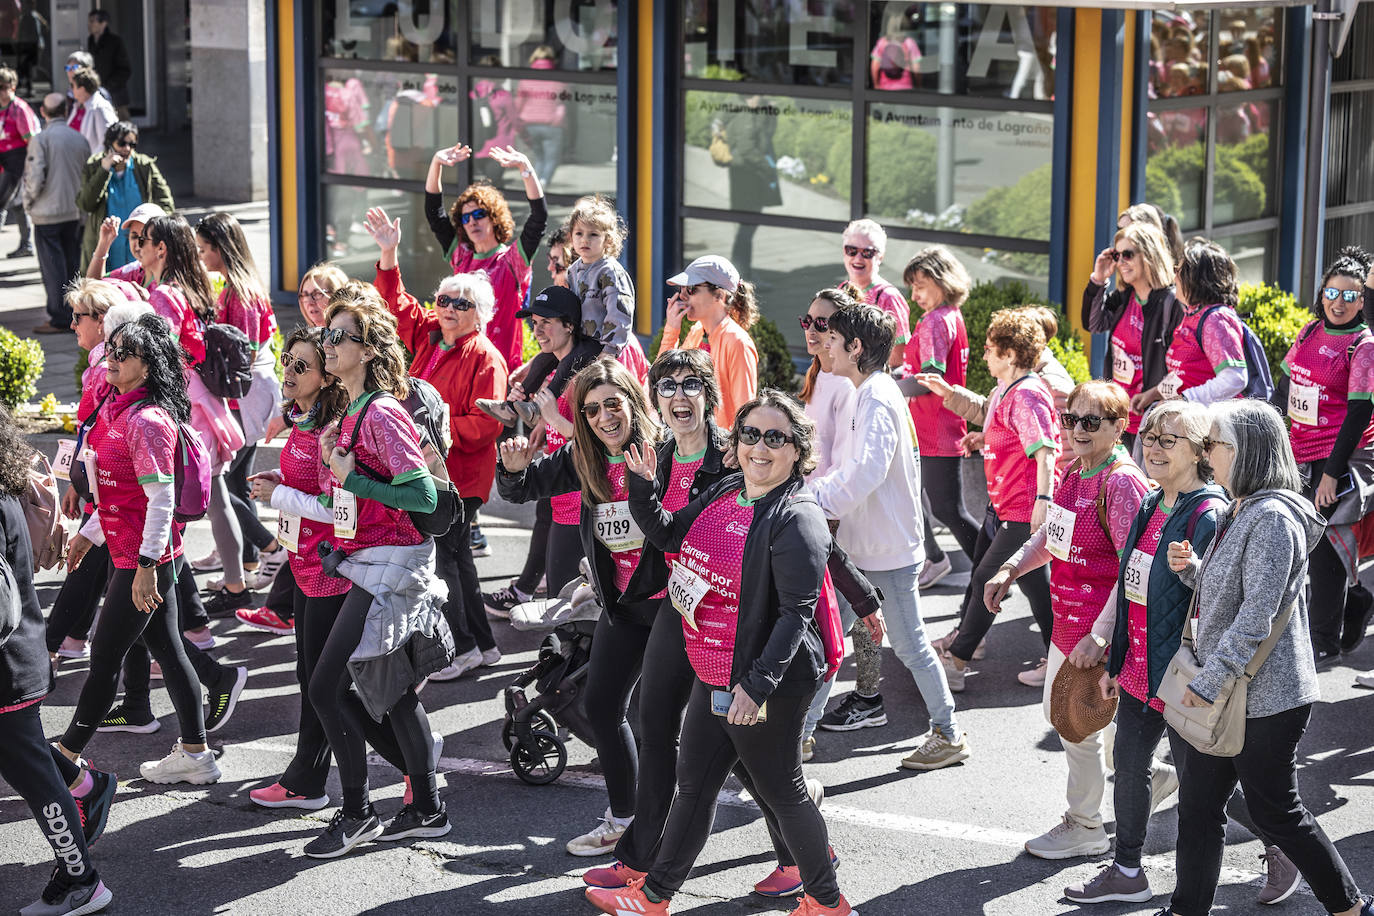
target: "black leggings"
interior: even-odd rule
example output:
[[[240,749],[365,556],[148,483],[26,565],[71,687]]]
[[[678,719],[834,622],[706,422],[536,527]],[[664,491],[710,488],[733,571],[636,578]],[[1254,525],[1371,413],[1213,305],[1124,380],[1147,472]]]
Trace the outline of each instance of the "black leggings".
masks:
[[[612,814],[619,818],[632,817],[636,811],[636,788],[638,776],[638,754],[634,734],[628,719],[630,698],[639,677],[650,632],[650,626],[623,620],[611,623],[609,608],[604,610],[596,625],[584,693],[584,706],[605,780]]]
[[[257,552],[264,550],[275,540],[275,534],[263,525],[249,495],[251,491],[247,478],[254,464],[257,444],[248,444],[241,449],[225,471],[225,482],[228,490],[230,506],[239,521],[244,541],[243,559],[247,562],[255,561]]]
[[[66,575],[50,612],[46,627],[46,643],[49,653],[56,652],[68,636],[80,639],[86,639],[102,595],[107,587],[111,567],[107,545],[91,546],[78,569]]]
[[[967,662],[996,619],[984,603],[984,587],[997,571],[1030,537],[1029,522],[1000,522],[990,505],[985,523],[979,531],[976,547],[971,557],[974,568],[963,602],[958,636],[949,651],[957,658]],[[1017,585],[1028,600],[1046,649],[1050,646],[1053,622],[1048,569],[1046,565],[1018,577]]]
[[[922,495],[929,500],[931,511],[926,517],[927,555],[938,561],[943,555],[934,538],[930,521],[931,514],[948,528],[965,554],[972,559],[976,547],[979,527],[965,506],[963,498],[961,459],[957,457],[932,457],[922,456],[920,460]]]
[[[309,682],[309,701],[315,710],[339,768],[344,810],[353,816],[361,816],[368,806],[366,745],[371,737],[375,748],[410,777],[416,805],[425,815],[438,811],[433,745],[427,715],[412,687],[398,700],[382,723],[375,723],[351,687],[352,679],[346,664],[359,644],[373,596],[355,585],[349,590],[328,633]],[[390,759],[387,744],[399,749],[400,761]],[[384,733],[390,731],[395,741],[388,740]]]
[[[461,655],[475,648],[485,651],[494,648],[496,644],[481,596],[480,582],[472,552],[470,527],[466,523],[453,526],[444,536],[435,539],[437,575],[448,585],[449,595],[444,612],[454,638],[456,651]],[[474,519],[483,502],[479,497],[464,497],[462,501],[465,519]]]
[[[579,577],[579,563],[583,556],[583,549],[578,525],[563,525],[552,521],[549,530],[546,558],[546,583],[548,596],[553,598],[567,583]]]
[[[1312,647],[1316,651],[1339,653],[1348,586],[1346,569],[1330,540],[1323,535],[1311,552],[1309,558],[1309,579],[1312,591],[1309,606],[1309,634]],[[1301,494],[1311,501],[1324,472],[1325,458],[1311,463],[1309,480]],[[1320,512],[1328,518],[1334,510],[1334,506]]]
[[[132,598],[132,587],[136,570],[116,568],[110,578],[102,610],[93,630],[89,672],[78,699],[74,716],[62,739],[63,748],[76,753],[81,753],[114,702],[120,667],[131,646],[141,639],[162,667],[165,684],[172,699],[179,722],[181,742],[191,745],[205,744],[205,735],[201,696],[191,665],[184,650],[178,617],[177,599],[172,582],[172,564],[164,563],[156,568],[157,591],[163,600],[149,615],[135,607]]]
[[[274,580],[272,586],[264,603],[264,607],[276,613],[280,619],[288,623],[293,620],[295,612],[294,596],[297,589],[293,570],[289,562],[282,566]]]
[[[213,689],[225,676],[228,669],[192,644],[181,634],[185,631],[209,624],[191,571],[183,554],[175,559],[178,619],[177,636],[200,684]],[[124,705],[126,709],[151,713],[151,675],[148,649],[137,641],[127,651],[123,665]]]
[[[296,678],[300,689],[299,699],[300,713],[295,754],[279,780],[280,784],[293,793],[312,798],[324,795],[331,757],[330,747],[319,717],[310,699],[309,688],[312,676],[347,593],[334,596],[308,597],[296,586],[293,594],[295,609]]]
[[[781,835],[797,862],[806,891],[824,906],[836,906],[840,894],[829,852],[828,832],[823,817],[807,794],[801,761],[801,738],[804,722],[814,691],[799,696],[774,694],[768,701],[767,721],[751,726],[733,726],[711,712],[711,687],[698,681],[693,687],[684,717],[677,773],[678,790],[667,819],[659,853],[645,885],[662,897],[669,897],[681,887],[709,837],[714,820],[718,794],[737,762],[755,777],[755,798],[775,814]]]
[[[546,559],[550,529],[552,525],[552,509],[550,501],[546,498],[537,500],[535,510],[535,520],[524,565],[515,583],[515,588],[524,595],[532,595],[536,589],[540,578],[545,573]]]
[[[35,703],[18,710],[0,714],[0,775],[28,804],[45,838],[54,851],[58,869],[70,884],[86,884],[95,880],[96,873],[87,848],[79,814],[66,780],[61,776],[52,756],[52,749],[45,738],[40,715],[41,703]]]
[[[654,620],[645,652],[639,687],[639,769],[633,821],[615,848],[615,858],[636,871],[647,872],[656,860],[664,828],[675,793],[680,735],[684,712],[697,679],[684,649],[681,618],[669,608],[662,608]],[[778,830],[775,815],[762,800],[748,771],[738,763],[733,771],[760,806],[780,866],[796,865]]]

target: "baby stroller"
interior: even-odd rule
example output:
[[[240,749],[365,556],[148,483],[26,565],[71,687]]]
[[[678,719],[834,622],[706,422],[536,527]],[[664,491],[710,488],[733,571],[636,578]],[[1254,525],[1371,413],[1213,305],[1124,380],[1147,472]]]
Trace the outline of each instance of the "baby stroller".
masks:
[[[518,630],[550,631],[540,646],[537,662],[504,689],[506,712],[502,729],[502,742],[509,752],[511,767],[520,779],[531,785],[545,785],[557,780],[567,766],[568,756],[566,742],[559,734],[560,725],[588,744],[592,744],[590,728],[580,702],[589,664],[593,633],[602,609],[589,582],[589,571],[584,558],[581,565],[582,577],[566,584],[556,598],[525,602],[511,609],[510,623]],[[538,694],[531,699],[526,694],[526,688],[534,685]]]

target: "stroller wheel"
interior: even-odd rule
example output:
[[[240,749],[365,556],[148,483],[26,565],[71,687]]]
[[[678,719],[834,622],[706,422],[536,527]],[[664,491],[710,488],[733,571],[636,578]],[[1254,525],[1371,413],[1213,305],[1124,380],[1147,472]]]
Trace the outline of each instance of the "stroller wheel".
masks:
[[[550,713],[541,709],[531,715],[529,724],[532,730],[540,730],[556,735],[558,731],[557,722]],[[507,751],[511,750],[516,740],[514,719],[508,715],[503,724],[501,735],[502,743]]]
[[[510,751],[510,763],[517,776],[530,785],[544,785],[557,780],[567,765],[568,756],[566,746],[562,740],[552,733],[537,730],[532,732],[533,744],[529,747],[517,740]]]

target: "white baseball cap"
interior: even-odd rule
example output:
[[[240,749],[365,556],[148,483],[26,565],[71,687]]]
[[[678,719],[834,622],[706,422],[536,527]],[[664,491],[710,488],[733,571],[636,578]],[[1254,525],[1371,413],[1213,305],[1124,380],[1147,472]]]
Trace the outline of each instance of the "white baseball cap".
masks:
[[[729,260],[721,256],[710,255],[696,258],[684,271],[670,278],[665,282],[674,286],[694,286],[700,283],[707,283],[732,293],[738,290],[740,279],[739,273]]]
[[[137,222],[145,224],[155,217],[166,216],[166,212],[159,205],[152,203],[142,203],[135,208],[124,221],[125,225],[131,222]]]

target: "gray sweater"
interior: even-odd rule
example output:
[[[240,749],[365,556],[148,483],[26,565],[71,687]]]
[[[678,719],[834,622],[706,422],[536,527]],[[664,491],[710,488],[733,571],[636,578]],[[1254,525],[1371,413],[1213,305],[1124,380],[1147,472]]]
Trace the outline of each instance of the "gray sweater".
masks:
[[[1203,669],[1190,685],[1194,693],[1211,702],[1228,680],[1240,676],[1271,628],[1273,621],[1289,603],[1297,602],[1291,619],[1269,656],[1249,685],[1246,712],[1248,718],[1271,716],[1320,699],[1309,633],[1305,586],[1309,553],[1323,535],[1325,524],[1311,502],[1288,490],[1263,490],[1235,504],[1237,513],[1222,523],[1205,556],[1178,575],[1185,585],[1197,588],[1199,606],[1195,650]]]

